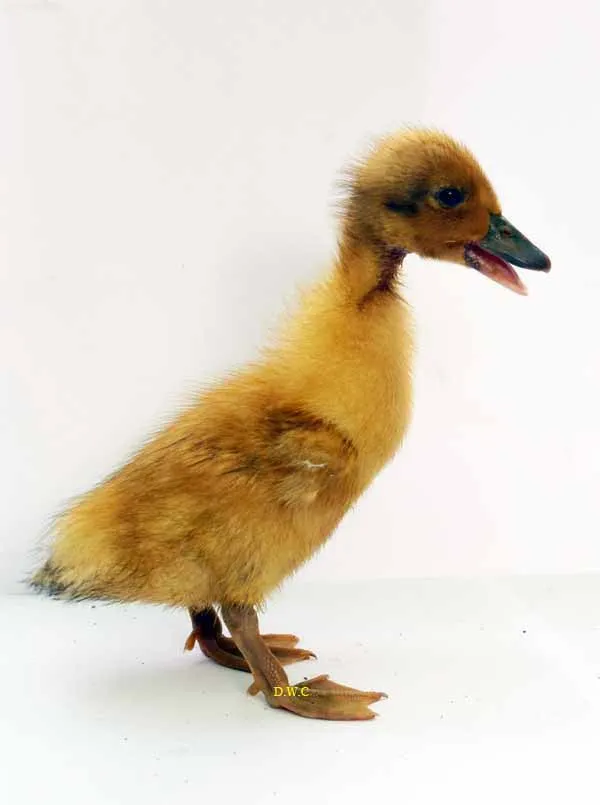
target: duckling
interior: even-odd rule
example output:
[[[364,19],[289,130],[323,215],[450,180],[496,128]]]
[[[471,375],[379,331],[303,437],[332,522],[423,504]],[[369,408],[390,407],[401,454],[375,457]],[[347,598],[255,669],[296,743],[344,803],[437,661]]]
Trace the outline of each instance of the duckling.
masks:
[[[343,686],[322,675],[291,686],[284,666],[313,657],[292,634],[260,634],[257,612],[271,593],[330,537],[342,518],[396,452],[408,427],[411,409],[412,324],[399,282],[404,257],[409,253],[466,266],[521,295],[527,292],[513,265],[548,272],[551,261],[503,217],[496,194],[475,158],[464,146],[438,131],[408,129],[379,141],[348,173],[337,255],[327,276],[304,296],[297,312],[285,323],[277,341],[265,349],[259,359],[210,388],[114,474],[57,517],[50,557],[30,579],[33,587],[64,598],[153,603],[188,609],[193,627],[185,648],[198,647],[213,662],[253,674],[252,695],[261,691],[269,705],[304,717],[334,720],[367,720],[376,715],[370,706],[386,694]],[[222,620],[232,635],[224,635]]]

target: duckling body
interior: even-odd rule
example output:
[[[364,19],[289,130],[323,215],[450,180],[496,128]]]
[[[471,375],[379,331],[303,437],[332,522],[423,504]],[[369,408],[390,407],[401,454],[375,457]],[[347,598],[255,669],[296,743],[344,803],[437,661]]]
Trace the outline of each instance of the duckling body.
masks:
[[[328,276],[305,296],[296,314],[287,323],[278,342],[252,364],[206,392],[119,471],[83,497],[58,519],[51,557],[33,579],[33,585],[65,597],[147,602],[188,608],[194,626],[186,647],[198,643],[205,654],[221,664],[254,673],[253,693],[261,689],[270,704],[311,718],[364,719],[374,716],[368,706],[384,694],[347,689],[321,676],[306,683],[308,696],[275,696],[273,690],[289,683],[282,666],[308,658],[312,653],[297,647],[294,635],[259,635],[255,609],[329,538],[340,520],[398,448],[409,424],[411,402],[412,326],[407,306],[399,293],[397,277],[406,251],[457,261],[456,243],[480,242],[488,230],[490,214],[500,215],[492,188],[471,155],[444,135],[412,132],[387,141],[353,175],[337,258]],[[430,175],[436,167],[444,174],[443,183],[467,184],[476,200],[470,215],[435,217],[436,205],[423,211],[432,220],[421,232],[414,232],[425,185],[442,181]],[[233,637],[225,637],[213,605],[218,605]]]
[[[407,307],[392,290],[374,296],[361,308],[344,274],[359,267],[337,265],[332,277],[311,291],[278,347],[261,361],[210,390],[109,479],[86,495],[59,520],[51,564],[66,595],[158,603],[197,609],[212,603],[258,604],[326,540],[350,506],[395,451],[407,426],[410,406],[410,345]]]

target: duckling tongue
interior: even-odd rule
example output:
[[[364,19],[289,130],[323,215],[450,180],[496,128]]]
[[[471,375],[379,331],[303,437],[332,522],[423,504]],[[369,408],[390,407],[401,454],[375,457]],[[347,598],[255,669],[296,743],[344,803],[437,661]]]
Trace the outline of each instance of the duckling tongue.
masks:
[[[493,254],[485,249],[477,243],[471,242],[465,246],[464,255],[465,263],[487,277],[509,289],[521,295],[528,295],[527,289],[517,273],[511,265],[497,255]]]

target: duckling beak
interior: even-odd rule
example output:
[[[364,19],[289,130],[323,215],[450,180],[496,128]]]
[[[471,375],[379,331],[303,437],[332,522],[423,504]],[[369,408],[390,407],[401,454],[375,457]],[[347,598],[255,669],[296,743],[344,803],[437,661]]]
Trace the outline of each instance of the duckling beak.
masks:
[[[465,263],[491,279],[521,295],[526,295],[528,290],[510,264],[527,269],[549,272],[551,265],[549,258],[508,221],[502,215],[490,214],[489,230],[481,241],[467,243],[464,250]]]

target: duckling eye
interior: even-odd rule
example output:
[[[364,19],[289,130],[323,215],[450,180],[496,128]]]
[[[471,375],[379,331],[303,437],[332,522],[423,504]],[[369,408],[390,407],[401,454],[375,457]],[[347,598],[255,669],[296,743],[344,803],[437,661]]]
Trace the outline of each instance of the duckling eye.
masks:
[[[445,208],[453,208],[461,204],[465,199],[465,193],[457,187],[444,187],[437,191],[434,195],[435,198],[440,205]]]

